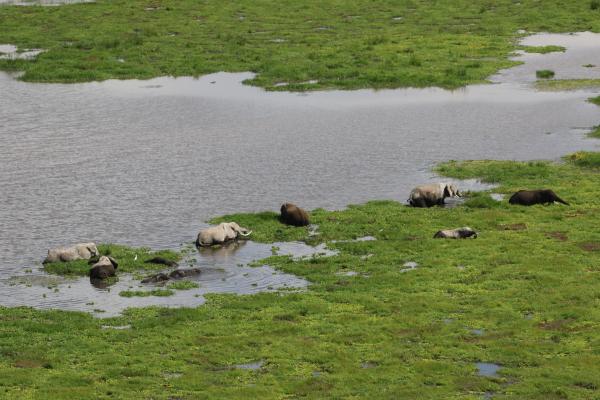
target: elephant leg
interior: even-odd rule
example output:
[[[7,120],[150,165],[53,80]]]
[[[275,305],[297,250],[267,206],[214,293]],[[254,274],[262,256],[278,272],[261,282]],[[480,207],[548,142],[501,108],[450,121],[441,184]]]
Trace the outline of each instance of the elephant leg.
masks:
[[[428,207],[427,202],[422,198],[417,198],[412,201],[412,205],[415,207],[425,208]]]

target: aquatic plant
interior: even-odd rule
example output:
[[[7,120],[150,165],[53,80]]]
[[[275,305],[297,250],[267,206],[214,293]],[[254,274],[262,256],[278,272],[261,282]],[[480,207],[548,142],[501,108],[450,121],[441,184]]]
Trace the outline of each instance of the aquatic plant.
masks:
[[[178,281],[170,282],[167,286],[168,289],[177,290],[187,290],[197,288],[199,287],[199,284],[195,282],[187,280],[180,280]]]
[[[142,297],[157,296],[162,297],[171,296],[176,293],[172,290],[166,289],[156,289],[148,291],[132,291],[134,290],[121,291],[118,296],[127,297]]]
[[[536,78],[549,79],[553,77],[554,77],[555,73],[554,71],[550,70],[537,70],[536,73]]]
[[[521,49],[528,53],[536,53],[545,54],[553,52],[565,52],[566,48],[562,46],[550,45],[546,46],[522,46]]]

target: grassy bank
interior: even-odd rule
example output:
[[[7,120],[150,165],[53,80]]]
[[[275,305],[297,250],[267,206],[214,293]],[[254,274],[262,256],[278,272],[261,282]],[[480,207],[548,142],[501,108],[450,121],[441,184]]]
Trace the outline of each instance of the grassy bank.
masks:
[[[516,48],[517,31],[523,29],[532,32],[600,31],[600,11],[592,8],[589,0],[560,1],[512,0],[442,0],[433,2],[428,0],[323,1],[238,1],[234,2],[178,0],[134,1],[117,0],[57,7],[0,7],[0,43],[12,43],[22,48],[40,48],[48,50],[34,62],[19,60],[0,60],[0,70],[25,70],[24,80],[42,82],[68,82],[132,78],[148,78],[166,75],[193,76],[219,71],[255,71],[260,75],[249,83],[275,90],[305,90],[321,88],[381,88],[411,86],[436,86],[452,88],[483,81],[498,69],[514,65],[507,58]],[[554,51],[558,48],[548,47],[537,51]],[[273,86],[280,82],[291,83],[284,87]]]
[[[279,398],[480,399],[484,393],[494,393],[494,398],[535,399],[588,399],[600,396],[600,313],[599,309],[600,265],[600,239],[597,216],[600,212],[597,153],[579,153],[562,164],[482,161],[445,163],[438,168],[442,174],[459,178],[482,177],[501,186],[494,191],[508,194],[520,188],[550,187],[572,205],[522,207],[494,202],[480,195],[458,208],[413,209],[392,201],[376,201],[333,212],[315,210],[312,221],[319,225],[319,240],[340,251],[338,256],[296,260],[279,256],[268,258],[269,263],[280,270],[301,276],[313,282],[306,293],[266,293],[249,296],[211,295],[207,305],[192,309],[133,309],[117,319],[99,320],[82,313],[0,308],[0,397],[8,399],[71,399],[75,398],[124,399]],[[307,236],[307,229],[281,227],[270,213],[225,216],[253,229],[255,237],[263,242]],[[456,241],[431,238],[438,229],[468,225],[480,232],[478,239]],[[501,365],[496,377],[477,375],[477,361]],[[330,242],[369,235],[376,237],[376,241]],[[263,364],[257,371],[235,366],[262,360]],[[418,268],[403,272],[405,262],[418,262]]]

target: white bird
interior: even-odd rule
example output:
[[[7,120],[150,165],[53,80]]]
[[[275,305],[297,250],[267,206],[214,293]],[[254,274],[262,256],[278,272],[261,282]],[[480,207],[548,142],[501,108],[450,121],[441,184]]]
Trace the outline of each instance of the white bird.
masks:
[[[135,254],[134,261],[137,261],[138,256],[136,255],[138,254]]]

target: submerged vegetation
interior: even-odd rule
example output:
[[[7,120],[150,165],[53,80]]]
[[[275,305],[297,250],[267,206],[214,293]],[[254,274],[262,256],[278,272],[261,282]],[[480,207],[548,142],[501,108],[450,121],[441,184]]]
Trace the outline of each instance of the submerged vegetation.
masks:
[[[493,191],[507,195],[522,188],[551,188],[572,205],[514,206],[491,199],[487,193],[472,194],[464,205],[453,208],[415,209],[393,201],[375,201],[338,211],[314,210],[310,216],[319,229],[311,241],[324,241],[340,252],[330,257],[295,259],[284,256],[269,256],[268,263],[276,268],[308,279],[312,283],[305,292],[264,293],[244,296],[210,294],[204,307],[175,309],[161,308],[130,309],[122,317],[100,320],[83,313],[32,310],[27,308],[0,308],[0,376],[0,397],[7,399],[125,398],[129,399],[264,398],[420,398],[482,398],[485,393],[499,398],[530,399],[588,399],[600,396],[600,318],[598,290],[600,286],[600,237],[595,216],[600,212],[598,180],[599,153],[575,153],[565,163],[492,161],[447,162],[438,167],[438,173],[458,178],[480,178],[500,185]],[[272,212],[223,217],[253,228],[255,237],[263,242],[309,238],[309,229],[283,227]],[[463,240],[432,239],[438,229],[469,226],[480,232],[477,239]],[[371,235],[377,240],[347,241]],[[231,366],[256,364],[256,368],[235,368]],[[103,329],[104,325],[127,328]]]
[[[423,0],[329,1],[238,1],[234,2],[178,0],[134,1],[99,1],[93,3],[66,5],[58,7],[30,7],[0,6],[0,43],[13,44],[22,49],[46,49],[35,61],[0,59],[0,70],[24,70],[23,80],[42,82],[68,82],[165,76],[195,76],[220,71],[254,71],[259,75],[248,83],[274,90],[304,90],[328,88],[372,88],[437,86],[451,88],[484,81],[497,70],[514,65],[508,58],[515,49],[520,30],[536,32],[600,31],[600,19],[587,0],[562,1],[545,0],[542,5],[537,0],[500,0],[496,1],[446,0],[433,2]],[[288,86],[275,86],[281,82],[287,82]],[[558,50],[546,46],[543,51]]]
[[[164,269],[165,265],[148,263],[146,262],[152,258],[159,257],[172,261],[177,261],[181,258],[181,254],[170,250],[163,250],[155,252],[148,248],[133,248],[126,246],[114,244],[101,244],[97,246],[100,255],[111,256],[118,262],[118,272],[132,272],[142,270],[151,270]],[[79,275],[83,276],[89,274],[90,266],[87,259],[68,262],[60,262],[44,264],[44,269],[47,273],[66,275]]]
[[[574,90],[592,88],[596,88],[600,87],[600,79],[557,79],[555,80],[542,80],[536,82],[536,88],[543,90],[553,90],[557,91],[570,90]]]
[[[522,46],[521,49],[526,52],[529,53],[534,53],[545,54],[553,52],[562,52],[566,51],[566,48],[562,46],[550,45],[546,46]]]
[[[155,289],[147,291],[129,290],[120,292],[119,295],[123,297],[144,297],[155,296],[164,297],[174,295],[172,294],[176,293],[169,289]]]
[[[536,77],[538,78],[545,79],[549,79],[554,77],[555,76],[555,72],[551,70],[537,70],[536,73]]]

